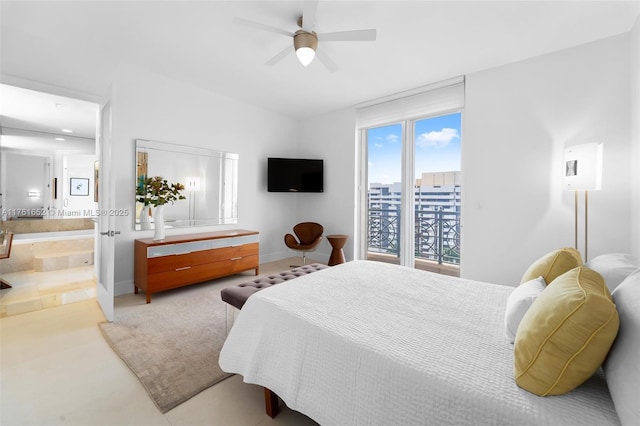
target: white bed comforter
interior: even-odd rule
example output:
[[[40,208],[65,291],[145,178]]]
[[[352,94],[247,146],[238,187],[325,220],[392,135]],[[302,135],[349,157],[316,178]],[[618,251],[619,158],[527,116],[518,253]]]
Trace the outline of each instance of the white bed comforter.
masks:
[[[302,412],[323,425],[525,425],[596,425],[619,424],[603,375],[599,373],[573,392],[563,396],[539,397],[518,388],[513,379],[513,346],[507,342],[504,331],[505,301],[513,288],[449,277],[377,262],[354,261],[301,277],[264,290],[250,297],[240,313],[221,352],[219,363],[224,371],[242,375],[245,381],[267,387],[280,396],[290,408]]]

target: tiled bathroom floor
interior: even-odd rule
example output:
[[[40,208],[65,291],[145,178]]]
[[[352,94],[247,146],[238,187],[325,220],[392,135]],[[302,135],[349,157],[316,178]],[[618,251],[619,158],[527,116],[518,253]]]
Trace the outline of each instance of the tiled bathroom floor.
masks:
[[[80,267],[49,272],[34,272],[33,270],[2,274],[2,278],[10,283],[13,288],[0,291],[0,317],[4,317],[56,306],[63,305],[96,297],[96,283],[94,269],[94,265]]]

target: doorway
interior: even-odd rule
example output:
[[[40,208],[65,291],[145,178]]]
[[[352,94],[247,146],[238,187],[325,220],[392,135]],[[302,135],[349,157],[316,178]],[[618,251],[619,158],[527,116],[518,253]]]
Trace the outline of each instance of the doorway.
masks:
[[[0,261],[0,275],[12,284],[12,288],[1,291],[1,316],[7,316],[84,300],[96,297],[95,245],[95,225],[91,217],[96,208],[94,193],[94,169],[98,158],[96,150],[96,132],[99,107],[97,103],[26,89],[16,85],[0,84],[0,95],[3,100],[0,109],[2,133],[0,139],[0,230],[14,233],[14,241],[10,258]]]

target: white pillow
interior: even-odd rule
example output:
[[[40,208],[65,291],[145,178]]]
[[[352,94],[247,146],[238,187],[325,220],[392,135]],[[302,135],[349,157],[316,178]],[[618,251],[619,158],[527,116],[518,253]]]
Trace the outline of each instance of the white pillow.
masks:
[[[623,425],[640,425],[640,403],[638,389],[640,381],[640,268],[631,274],[611,293],[619,315],[620,324],[618,334],[604,363],[605,377],[618,415]]]
[[[514,343],[516,334],[520,323],[525,314],[529,308],[546,287],[545,280],[541,276],[537,278],[521,284],[512,291],[507,301],[505,313],[505,326],[507,338],[510,343]]]
[[[585,266],[596,271],[602,275],[611,293],[627,276],[640,267],[640,261],[633,256],[623,253],[612,253],[598,256],[588,261]]]

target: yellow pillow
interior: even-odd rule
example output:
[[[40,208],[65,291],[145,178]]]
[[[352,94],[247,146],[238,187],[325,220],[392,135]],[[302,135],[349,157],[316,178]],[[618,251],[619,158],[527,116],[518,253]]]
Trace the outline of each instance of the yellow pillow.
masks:
[[[569,392],[587,380],[602,364],[618,332],[619,322],[617,310],[602,276],[596,272],[585,267],[578,267],[562,275],[548,285],[525,314],[518,328],[514,346],[514,363],[515,379],[518,386],[539,396],[557,395]]]
[[[527,270],[521,280],[521,284],[541,276],[543,277],[546,283],[551,283],[555,278],[576,267],[584,265],[580,254],[575,248],[562,248],[547,254],[534,262]]]

